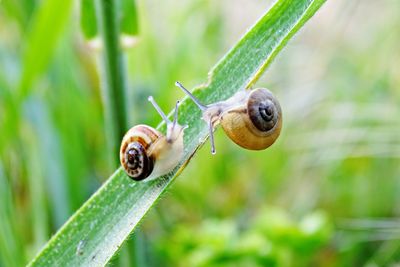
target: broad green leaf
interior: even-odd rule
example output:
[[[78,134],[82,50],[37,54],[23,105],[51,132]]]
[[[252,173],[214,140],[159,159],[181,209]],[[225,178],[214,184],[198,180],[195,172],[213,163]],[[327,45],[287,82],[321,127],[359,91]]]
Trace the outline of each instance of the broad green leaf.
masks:
[[[127,177],[120,167],[108,180],[66,223],[52,238],[32,262],[32,266],[54,265],[58,266],[103,265],[113,256],[127,237],[134,229],[142,218],[160,197],[160,196],[185,167],[202,144],[202,140],[206,140],[208,132],[205,124],[201,119],[199,109],[186,97],[180,106],[179,119],[180,123],[189,125],[185,132],[185,153],[180,165],[171,173],[151,182],[134,182]],[[259,77],[286,43],[301,27],[323,4],[325,0],[279,0],[274,5],[242,38],[211,71],[207,84],[194,90],[194,94],[206,103],[210,103],[228,98],[238,90],[251,86]],[[165,129],[165,125],[160,124],[159,129]]]

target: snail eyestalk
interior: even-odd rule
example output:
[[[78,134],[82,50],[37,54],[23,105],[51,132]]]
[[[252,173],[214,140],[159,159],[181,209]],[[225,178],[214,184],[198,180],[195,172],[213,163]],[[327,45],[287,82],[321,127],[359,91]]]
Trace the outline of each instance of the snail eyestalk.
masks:
[[[150,101],[151,103],[162,118],[165,122],[167,125],[171,123],[171,122],[155,101],[153,97],[151,96],[149,96],[148,99],[149,103]]]
[[[174,129],[175,125],[177,125],[178,117],[178,110],[180,102],[179,99],[176,103],[174,113],[174,118],[172,126]]]
[[[176,80],[175,85],[183,90],[192,100],[199,108],[203,113],[210,107],[208,106],[203,104],[188,90],[179,82],[177,81]],[[214,141],[213,128],[212,117],[210,117],[209,120],[207,118],[206,121],[207,123],[208,121],[210,139],[211,145],[211,153],[213,154],[217,153],[216,152]]]
[[[171,142],[179,136],[180,132],[180,131],[184,130],[184,128],[178,124],[178,110],[180,102],[181,101],[177,101],[175,107],[174,114],[174,118],[172,122],[173,123],[167,123],[167,132],[166,137],[168,142]]]
[[[202,104],[191,92],[184,87],[181,83],[177,81],[176,83],[175,81],[175,85],[183,90],[193,101],[202,111],[206,110],[208,108],[207,105]]]
[[[213,155],[216,154],[215,144],[214,142],[213,127],[212,121],[210,118],[209,125],[209,131],[211,147],[211,152]]]

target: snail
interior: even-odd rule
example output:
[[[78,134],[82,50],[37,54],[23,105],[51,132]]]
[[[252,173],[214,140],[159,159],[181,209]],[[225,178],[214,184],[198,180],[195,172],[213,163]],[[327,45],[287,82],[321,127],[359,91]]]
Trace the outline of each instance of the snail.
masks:
[[[207,105],[203,104],[179,82],[175,82],[176,86],[180,87],[193,101],[199,107],[202,112],[202,118],[208,123],[211,146],[211,153],[216,154],[213,132],[215,127],[220,123],[224,131],[233,142],[246,149],[253,150],[262,150],[267,148],[273,144],[280,134],[282,123],[282,112],[279,102],[269,90],[264,88],[259,88],[252,90],[241,90],[226,100]]]
[[[178,124],[178,111],[179,101],[177,101],[174,112],[174,120],[170,121],[154,100],[151,95],[148,99],[160,115],[167,125],[167,132],[165,136],[157,130],[147,125],[137,125],[133,127],[127,132],[123,138],[120,149],[120,161],[123,168],[129,177],[137,181],[145,180],[148,181],[170,172],[179,162],[183,154],[183,134],[186,127]]]

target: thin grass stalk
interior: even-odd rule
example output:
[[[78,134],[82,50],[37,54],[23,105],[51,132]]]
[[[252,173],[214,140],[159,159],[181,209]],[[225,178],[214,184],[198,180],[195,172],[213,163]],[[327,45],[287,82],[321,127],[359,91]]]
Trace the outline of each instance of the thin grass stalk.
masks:
[[[119,40],[120,26],[118,22],[118,18],[120,14],[118,14],[118,1],[110,0],[100,0],[98,11],[103,42],[104,46],[103,55],[103,73],[102,77],[103,97],[106,121],[106,134],[108,141],[111,165],[113,169],[119,165],[119,145],[122,138],[127,129],[126,90],[126,69],[123,60],[123,56],[120,49]],[[130,265],[129,248],[131,247],[128,243],[132,243],[136,256],[140,256],[142,248],[137,246],[133,241],[128,240],[121,249],[121,252],[115,260],[121,265]]]
[[[117,18],[117,2],[113,0],[99,0],[98,7],[98,12],[99,24],[101,28],[102,38],[104,47],[103,50],[103,72],[101,76],[102,80],[103,96],[106,124],[106,134],[109,147],[110,159],[113,162],[112,167],[118,166],[118,157],[119,143],[127,129],[126,104],[125,100],[126,92],[126,70],[123,62],[122,55],[119,44],[119,34]]]

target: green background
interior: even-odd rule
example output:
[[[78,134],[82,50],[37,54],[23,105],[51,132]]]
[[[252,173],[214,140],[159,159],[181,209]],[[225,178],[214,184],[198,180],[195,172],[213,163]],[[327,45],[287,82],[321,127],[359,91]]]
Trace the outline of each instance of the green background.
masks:
[[[398,65],[400,58],[400,3],[393,0],[371,1],[350,1],[339,0],[327,2],[317,14],[288,45],[256,85],[269,88],[279,98],[284,114],[284,125],[281,136],[271,148],[261,152],[245,151],[229,141],[220,128],[216,133],[217,155],[211,156],[207,142],[156,206],[141,223],[140,230],[126,244],[111,264],[124,265],[158,266],[162,263],[173,266],[253,266],[257,265],[296,266],[379,266],[393,264],[400,260],[400,179],[400,109],[400,69]],[[79,23],[79,5],[70,1],[24,1],[2,0],[0,7],[0,266],[18,266],[27,263],[65,221],[100,185],[114,170],[106,152],[100,78],[102,71],[98,66],[101,51],[90,47],[84,39]],[[164,110],[170,110],[176,100],[184,94],[173,86],[176,79],[191,88],[206,81],[208,71],[272,3],[268,1],[138,1],[139,39],[135,46],[125,49],[124,61],[128,69],[128,115],[131,124],[144,123],[155,126],[161,120],[147,101],[147,95],[153,95]]]

